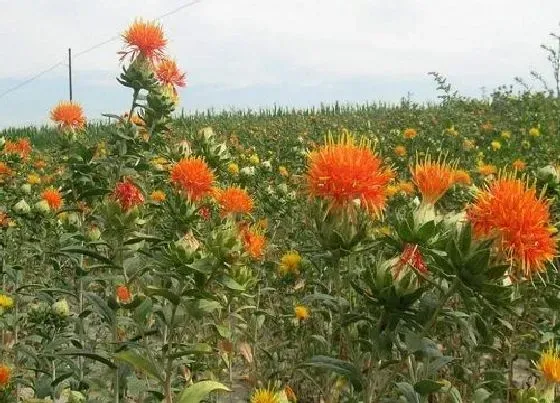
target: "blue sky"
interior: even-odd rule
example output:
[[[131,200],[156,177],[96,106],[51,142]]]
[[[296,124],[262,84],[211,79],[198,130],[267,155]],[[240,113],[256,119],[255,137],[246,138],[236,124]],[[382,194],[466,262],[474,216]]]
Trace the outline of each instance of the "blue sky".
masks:
[[[549,77],[549,67],[539,44],[549,40],[548,33],[560,30],[560,3],[556,0],[484,0],[391,0],[203,0],[162,20],[169,42],[169,52],[188,74],[188,87],[181,91],[181,106],[188,110],[214,108],[317,105],[322,102],[398,101],[410,91],[416,101],[435,99],[435,86],[426,72],[437,71],[445,75],[465,95],[480,95],[482,86],[491,89],[501,84],[512,83],[515,76],[529,77],[529,70],[537,70]],[[0,93],[56,63],[64,60],[68,46],[76,53],[119,34],[138,16],[154,18],[187,3],[187,0],[94,0],[85,2],[73,0],[21,0],[17,2],[0,0],[3,15],[0,36],[4,45],[0,55]],[[129,106],[130,94],[115,82],[120,69],[117,53],[122,45],[117,39],[74,60],[74,99],[83,104],[89,120],[98,119],[102,113],[122,113]],[[63,65],[20,89],[0,98],[0,127],[48,123],[48,112],[53,105],[67,97],[67,72]]]

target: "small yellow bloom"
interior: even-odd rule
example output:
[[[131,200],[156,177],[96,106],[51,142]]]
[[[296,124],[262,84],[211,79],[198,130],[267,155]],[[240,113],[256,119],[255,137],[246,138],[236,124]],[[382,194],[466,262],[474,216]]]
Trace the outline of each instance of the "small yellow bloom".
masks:
[[[151,160],[152,164],[157,165],[163,165],[167,164],[167,159],[163,157],[157,157]]]
[[[540,130],[538,127],[534,127],[529,130],[529,135],[533,137],[537,137],[541,135]]]
[[[240,171],[238,164],[232,162],[228,164],[227,169],[230,174],[235,175],[239,174],[239,169]]]
[[[491,146],[494,152],[495,151],[496,151],[500,149],[501,147],[501,143],[497,141],[493,141],[491,142]]]
[[[475,143],[474,140],[469,139],[465,139],[463,142],[463,148],[468,151],[469,150],[473,149],[475,147]]]
[[[415,187],[413,183],[411,182],[402,181],[397,184],[397,185],[400,192],[406,195],[411,195],[415,193]]]
[[[487,176],[498,173],[497,172],[497,167],[493,165],[489,164],[483,164],[478,167],[478,171],[481,175],[486,176]]]
[[[412,139],[416,137],[418,133],[417,133],[416,129],[412,128],[409,128],[405,129],[403,134],[406,139]]]
[[[297,251],[288,251],[281,257],[279,267],[279,274],[283,276],[285,275],[292,274],[296,275],[299,274],[299,270],[301,263],[302,259]]]
[[[400,145],[399,145],[394,148],[394,152],[397,156],[402,157],[406,156],[407,152],[406,148],[404,146]]]
[[[501,135],[502,138],[506,139],[510,139],[511,137],[511,131],[509,130],[503,130],[500,135]]]
[[[512,164],[513,168],[517,171],[521,171],[525,170],[526,166],[526,163],[520,159],[516,159]]]
[[[6,295],[0,294],[0,307],[7,309],[10,308],[14,305],[14,302],[12,297]]]
[[[455,126],[451,126],[450,128],[445,129],[445,134],[451,136],[455,137],[459,135],[459,132],[453,127]]]
[[[260,159],[258,155],[256,154],[254,154],[249,157],[249,162],[253,165],[258,165],[260,163]]]
[[[27,176],[27,183],[31,184],[32,185],[41,183],[41,176],[33,173]]]
[[[280,403],[280,398],[277,392],[273,390],[265,389],[256,389],[251,395],[250,399],[250,403]]]
[[[309,308],[303,305],[296,305],[294,309],[294,313],[296,318],[301,321],[307,320],[310,316],[310,312]]]
[[[530,145],[529,141],[525,140],[524,139],[521,143],[521,146],[525,148],[530,148]]]
[[[166,195],[163,191],[159,190],[156,190],[151,193],[150,197],[153,202],[157,202],[157,203],[165,201],[166,197]]]
[[[284,166],[279,166],[278,170],[280,175],[284,177],[287,177],[289,175],[288,172],[287,168]]]
[[[538,368],[542,373],[543,377],[549,382],[554,383],[560,383],[560,357],[557,348],[551,347],[550,349],[542,353],[539,361]]]
[[[386,195],[387,197],[391,197],[398,193],[399,191],[399,189],[397,185],[388,185],[386,188]]]

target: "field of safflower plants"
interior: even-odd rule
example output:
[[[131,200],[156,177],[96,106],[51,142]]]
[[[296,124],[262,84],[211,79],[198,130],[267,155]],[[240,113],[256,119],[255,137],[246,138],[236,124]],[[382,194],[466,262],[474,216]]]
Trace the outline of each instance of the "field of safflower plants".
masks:
[[[2,279],[0,299],[0,402],[234,402],[269,403],[304,402],[553,402],[560,377],[560,353],[556,347],[559,334],[560,279],[556,270],[560,184],[560,97],[552,92],[516,94],[505,86],[483,100],[459,97],[440,75],[433,74],[442,92],[441,103],[418,105],[404,99],[399,105],[335,106],[301,111],[277,110],[171,117],[178,101],[176,87],[185,86],[185,76],[165,53],[166,39],[161,25],[139,19],[123,33],[122,72],[117,81],[131,91],[131,110],[110,116],[112,125],[88,125],[79,102],[61,102],[50,112],[57,129],[34,131],[6,131],[0,142],[0,256]]]

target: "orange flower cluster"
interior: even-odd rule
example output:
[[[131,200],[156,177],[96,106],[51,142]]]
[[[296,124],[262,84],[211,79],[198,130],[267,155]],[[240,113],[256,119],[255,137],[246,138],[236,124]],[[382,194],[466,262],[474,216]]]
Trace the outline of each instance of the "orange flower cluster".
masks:
[[[171,182],[177,186],[192,200],[199,200],[211,192],[214,180],[214,176],[209,167],[203,159],[194,157],[188,157],[190,158],[183,159],[172,168],[171,173]]]
[[[517,269],[526,277],[530,277],[535,273],[545,270],[545,264],[556,256],[557,252],[556,240],[551,231],[549,205],[547,201],[537,197],[535,187],[528,187],[526,183],[518,179],[506,176],[490,184],[486,190],[479,193],[474,202],[467,211],[467,215],[473,225],[475,236],[480,237],[497,237],[497,245],[500,251],[511,264],[517,264]]]
[[[178,67],[175,61],[170,59],[164,59],[157,65],[156,72],[156,76],[161,83],[165,85],[170,86],[173,90],[173,94],[177,94],[176,87],[185,87],[186,83],[185,78],[185,73],[182,73]]]
[[[249,254],[250,257],[256,260],[261,259],[264,255],[264,251],[266,247],[266,237],[259,231],[255,228],[252,228],[247,225],[240,225],[240,230],[239,230],[245,251]]]
[[[379,217],[385,207],[386,201],[386,188],[393,176],[393,172],[389,169],[382,166],[382,159],[373,153],[367,142],[356,143],[351,135],[341,136],[338,144],[331,140],[325,145],[308,155],[307,182],[307,190],[310,195],[325,199],[330,203],[330,207],[337,209],[351,206],[355,201],[359,201],[362,208]]]
[[[117,202],[120,206],[122,210],[126,212],[130,210],[136,206],[141,205],[144,201],[144,197],[143,195],[136,185],[135,185],[126,179],[122,182],[117,183],[113,192],[113,197]]]
[[[16,141],[7,140],[4,145],[4,152],[7,154],[14,154],[19,155],[23,159],[27,158],[32,151],[32,147],[29,139],[25,138],[21,138]]]
[[[116,295],[118,302],[127,303],[131,301],[132,295],[129,289],[126,285],[122,285],[117,286],[116,291]]]

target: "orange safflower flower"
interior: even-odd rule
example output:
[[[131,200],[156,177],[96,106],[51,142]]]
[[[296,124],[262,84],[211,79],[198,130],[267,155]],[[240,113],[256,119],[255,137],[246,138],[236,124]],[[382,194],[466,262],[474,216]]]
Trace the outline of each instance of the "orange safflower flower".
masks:
[[[167,45],[167,41],[164,36],[163,29],[160,23],[146,21],[138,19],[121,35],[127,48],[121,52],[121,61],[129,55],[134,59],[138,56],[141,56],[152,63],[162,59],[164,55],[165,46]]]
[[[144,197],[138,187],[127,179],[124,180],[124,181],[117,183],[113,192],[113,197],[117,202],[120,206],[123,211],[128,211],[144,202]]]
[[[51,209],[58,210],[63,204],[63,200],[61,195],[59,191],[55,189],[51,188],[42,192],[41,197],[42,200],[46,201]]]
[[[10,176],[12,172],[12,169],[4,162],[0,161],[0,177],[6,176]]]
[[[453,182],[457,184],[470,185],[472,182],[471,178],[468,172],[467,172],[463,170],[455,170],[453,174],[454,177]]]
[[[382,167],[382,159],[373,153],[367,142],[363,140],[357,145],[352,136],[346,135],[341,137],[339,142],[335,143],[332,139],[325,145],[308,155],[307,172],[306,176],[308,193],[312,196],[323,198],[328,201],[333,208],[349,207],[356,200],[360,201],[360,206],[372,214],[379,216],[385,207],[386,199],[386,188],[394,175],[390,169]]]
[[[496,166],[489,164],[483,164],[478,167],[478,171],[481,175],[485,176],[489,176],[497,173],[497,169]]]
[[[132,296],[132,295],[129,289],[126,285],[117,285],[116,291],[116,295],[118,302],[122,302],[127,303],[131,300]]]
[[[406,194],[407,195],[411,195],[415,193],[415,188],[413,183],[409,182],[402,181],[397,184],[399,192]]]
[[[517,171],[524,171],[526,167],[526,163],[520,159],[517,159],[512,163],[512,167]]]
[[[547,201],[537,197],[535,186],[530,187],[523,181],[512,177],[504,176],[490,184],[486,189],[477,195],[474,202],[467,210],[467,215],[473,226],[475,237],[496,237],[498,249],[512,265],[517,264],[517,268],[526,278],[545,269],[545,263],[552,260],[556,255],[557,251],[556,240],[551,231],[549,205]]]
[[[195,157],[190,157],[183,159],[172,168],[171,173],[171,182],[178,186],[193,200],[198,200],[211,192],[214,179],[214,175],[209,167],[203,159]]]
[[[218,189],[215,193],[215,199],[219,205],[222,216],[238,213],[243,214],[247,214],[251,212],[253,208],[253,201],[246,190],[236,186],[232,186],[222,190]]]
[[[262,259],[266,245],[266,240],[265,236],[254,228],[250,228],[246,226],[241,226],[240,233],[245,250],[253,259]]]
[[[427,203],[433,204],[437,202],[453,184],[455,179],[453,166],[447,163],[439,157],[436,161],[432,161],[431,155],[427,155],[423,162],[418,161],[414,167],[410,166],[410,170],[412,175],[412,180],[422,195],[423,201]]]
[[[171,86],[173,90],[173,94],[176,95],[177,94],[176,87],[185,87],[186,84],[185,79],[186,74],[181,72],[178,67],[175,61],[170,59],[163,59],[157,66],[156,71],[156,75],[158,79],[162,84]]]
[[[4,152],[7,154],[17,154],[23,159],[27,158],[32,151],[32,147],[29,139],[25,138],[21,138],[16,141],[7,140],[4,145]]]
[[[74,102],[70,101],[62,101],[51,110],[50,114],[53,121],[59,125],[59,127],[66,129],[79,129],[83,128],[86,122],[82,107],[78,104]]]
[[[406,129],[405,129],[403,134],[406,139],[411,139],[416,137],[417,135],[417,131],[413,128],[408,128]]]
[[[402,146],[403,145],[399,145],[394,148],[394,152],[397,156],[402,157],[406,156],[407,152],[406,147]]]
[[[151,193],[150,197],[153,202],[159,203],[165,201],[166,197],[166,195],[163,191],[159,190],[156,190]]]
[[[8,366],[4,364],[0,364],[0,389],[4,389],[10,383],[11,379],[11,370]]]
[[[538,369],[542,372],[543,377],[550,383],[560,383],[560,355],[557,348],[551,347],[546,351],[542,352],[540,358],[538,365]]]
[[[35,161],[33,165],[35,168],[41,170],[45,168],[47,164],[44,160],[40,159],[36,161]]]

